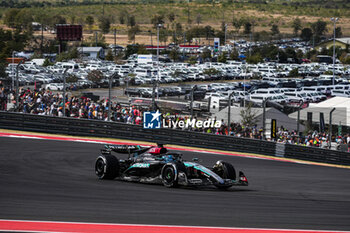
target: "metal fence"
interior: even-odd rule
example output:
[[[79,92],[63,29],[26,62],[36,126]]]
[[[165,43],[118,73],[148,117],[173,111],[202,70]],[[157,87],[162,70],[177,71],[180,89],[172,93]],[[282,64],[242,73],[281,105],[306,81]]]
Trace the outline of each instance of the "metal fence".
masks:
[[[273,142],[244,138],[221,135],[217,135],[199,132],[171,129],[143,129],[143,126],[114,122],[110,122],[94,120],[44,116],[18,113],[0,112],[0,128],[7,129],[29,131],[51,133],[56,133],[80,136],[89,136],[108,137],[122,139],[140,140],[148,142],[160,142],[166,144],[171,144],[185,146],[194,146],[194,147],[242,152],[259,154],[305,160],[319,162],[323,162],[335,164],[350,165],[350,153],[317,148],[285,144],[277,144]]]

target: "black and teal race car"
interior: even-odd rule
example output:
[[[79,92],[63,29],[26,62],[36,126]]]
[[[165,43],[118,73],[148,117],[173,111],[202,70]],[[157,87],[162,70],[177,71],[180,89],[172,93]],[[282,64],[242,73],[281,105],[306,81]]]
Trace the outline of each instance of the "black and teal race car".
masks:
[[[248,180],[242,171],[239,171],[238,178],[236,178],[236,172],[233,166],[229,163],[219,160],[210,168],[202,165],[198,163],[198,159],[193,159],[193,161],[186,161],[182,159],[182,154],[177,152],[170,152],[162,145],[148,147],[136,145],[105,145],[101,151],[101,155],[97,157],[95,165],[95,172],[99,179],[118,179],[128,181],[147,183],[160,183],[167,187],[188,186],[198,186],[213,185],[221,189],[227,189],[233,186],[248,186]],[[125,159],[118,159],[112,152],[119,154],[126,154],[129,156]]]

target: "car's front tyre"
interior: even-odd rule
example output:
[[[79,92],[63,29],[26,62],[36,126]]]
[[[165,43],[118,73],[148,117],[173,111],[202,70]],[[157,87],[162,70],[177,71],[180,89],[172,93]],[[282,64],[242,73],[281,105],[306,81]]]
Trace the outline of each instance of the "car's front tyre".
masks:
[[[213,168],[213,171],[217,174],[223,179],[237,180],[236,179],[236,172],[233,165],[227,162],[221,161],[217,161]],[[214,186],[218,187],[217,188],[225,190],[231,187],[233,185],[221,185],[218,184]]]
[[[162,180],[162,182],[165,187],[169,187],[169,188],[173,187],[177,187],[178,185],[178,180],[177,178],[178,174],[177,170],[174,166],[170,165],[165,165],[162,170],[161,174]]]
[[[112,180],[116,178],[119,174],[119,170],[120,166],[119,165],[119,161],[115,156],[111,155],[101,155],[96,159],[95,166],[95,172],[99,179],[105,179]]]

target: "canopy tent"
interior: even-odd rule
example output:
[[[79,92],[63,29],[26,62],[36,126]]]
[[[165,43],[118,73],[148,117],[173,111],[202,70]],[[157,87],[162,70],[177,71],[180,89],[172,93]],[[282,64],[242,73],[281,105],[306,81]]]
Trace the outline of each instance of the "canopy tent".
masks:
[[[324,117],[324,123],[329,125],[329,119],[330,113],[334,107],[335,109],[332,114],[332,125],[340,125],[350,127],[350,98],[344,97],[334,97],[319,103],[310,103],[308,107],[300,111],[300,120],[306,120],[311,119],[313,123],[320,123],[320,113],[323,113]],[[297,119],[297,112],[289,114],[289,118]]]
[[[274,108],[266,108],[266,125],[269,124],[269,119],[276,119],[277,127],[279,127],[283,126],[283,128],[288,129],[286,130],[292,131],[297,129],[297,124],[296,119],[292,119],[285,114],[278,110]],[[240,113],[242,109],[245,109],[242,107],[233,107],[232,105],[231,110],[230,123],[241,123],[242,119],[241,115]],[[263,108],[252,108],[252,112],[256,117],[255,116],[256,122],[256,124],[258,128],[262,128],[263,124]],[[226,107],[217,113],[212,116],[214,116],[219,120],[224,120],[225,123],[227,123],[228,113],[228,108]],[[305,128],[304,125],[299,124],[299,130],[303,132]]]

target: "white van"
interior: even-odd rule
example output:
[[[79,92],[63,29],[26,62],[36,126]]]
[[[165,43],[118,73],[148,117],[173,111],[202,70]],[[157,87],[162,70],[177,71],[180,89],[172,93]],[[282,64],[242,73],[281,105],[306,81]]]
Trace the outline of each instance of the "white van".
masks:
[[[313,98],[311,98],[305,93],[289,92],[285,92],[284,95],[288,98],[289,102],[308,102]]]
[[[348,97],[349,99],[350,95],[350,91],[344,90],[332,90],[331,94],[332,96],[343,97]]]

